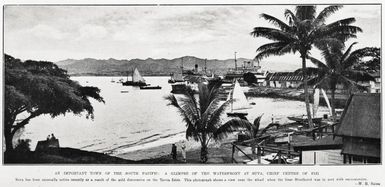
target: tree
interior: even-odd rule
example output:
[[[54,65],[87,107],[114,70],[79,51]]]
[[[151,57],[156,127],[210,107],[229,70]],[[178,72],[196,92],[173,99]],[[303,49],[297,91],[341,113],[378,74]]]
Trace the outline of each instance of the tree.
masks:
[[[93,108],[88,98],[93,98],[100,102],[104,102],[103,98],[99,95],[100,91],[97,87],[83,87],[76,82],[70,79],[65,70],[60,68],[52,62],[30,60],[23,62],[10,56],[5,54],[4,58],[5,64],[5,102],[4,119],[4,133],[7,151],[13,150],[13,137],[17,131],[27,125],[31,119],[44,114],[48,114],[53,117],[70,112],[76,114],[80,114],[85,111],[87,117],[93,118]],[[23,118],[20,116],[28,116]]]
[[[357,67],[361,64],[366,64],[362,59],[369,57],[375,57],[377,53],[373,52],[380,49],[374,50],[371,48],[363,48],[353,51],[352,50],[353,46],[357,43],[352,43],[349,47],[344,53],[345,47],[337,45],[335,46],[331,45],[327,45],[320,47],[322,55],[325,60],[324,62],[310,56],[306,57],[317,67],[315,68],[308,68],[305,70],[317,76],[309,80],[309,84],[317,88],[327,89],[331,91],[331,101],[332,115],[335,120],[335,92],[338,84],[342,84],[347,88],[359,88],[363,89],[364,87],[357,83],[357,81],[368,80],[374,79],[365,71],[356,69],[366,69],[364,68],[360,68],[354,69],[354,67]],[[302,70],[297,70],[297,72],[302,72]]]
[[[258,80],[254,74],[250,72],[246,72],[248,73],[243,74],[243,79],[250,85],[254,83],[258,83]]]
[[[343,42],[352,37],[356,37],[356,33],[363,31],[358,27],[350,25],[355,22],[355,18],[346,18],[329,24],[325,24],[325,20],[332,14],[343,7],[341,6],[329,6],[324,9],[316,16],[316,6],[296,6],[294,13],[287,9],[284,14],[289,23],[287,23],[267,14],[261,14],[261,17],[268,21],[278,28],[255,27],[251,33],[252,36],[257,37],[264,37],[275,42],[264,44],[257,49],[257,56],[255,57],[258,61],[266,57],[273,55],[283,55],[289,53],[294,53],[299,52],[302,61],[302,65],[304,80],[304,87],[306,108],[309,126],[312,127],[309,99],[308,86],[307,84],[308,78],[306,70],[306,58],[313,46],[318,47],[326,43],[334,43],[337,45],[343,45]]]
[[[199,95],[196,97],[193,90],[189,87],[183,92],[182,98],[178,99],[172,94],[164,98],[169,101],[169,105],[173,106],[176,108],[186,124],[186,139],[193,138],[193,140],[201,142],[201,162],[207,162],[208,146],[211,140],[221,140],[240,126],[229,124],[221,125],[221,115],[223,114],[231,100],[225,102],[221,104],[218,95],[218,91],[220,84],[213,84],[209,86],[200,83],[198,87],[199,91]]]
[[[364,71],[370,73],[379,72],[381,69],[381,64],[380,66],[381,60],[381,52],[380,48],[372,47],[361,48],[361,53],[364,53],[368,55],[365,55],[371,57],[368,59],[364,59],[358,62],[358,64],[354,65],[352,69]]]

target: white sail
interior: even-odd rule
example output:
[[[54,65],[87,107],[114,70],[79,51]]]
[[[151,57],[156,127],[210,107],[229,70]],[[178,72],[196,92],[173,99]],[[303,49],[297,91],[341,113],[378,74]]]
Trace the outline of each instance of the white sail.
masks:
[[[332,114],[332,110],[327,96],[326,92],[322,89],[321,89],[323,96],[329,109],[329,112],[331,116]]]
[[[241,88],[239,83],[236,80],[234,88],[231,93],[230,91],[232,102],[232,110],[236,110],[247,109],[251,108],[251,107],[248,102],[244,93]]]
[[[140,74],[137,68],[135,68],[135,69],[132,76],[132,81],[135,82],[143,82],[144,84],[145,80],[144,79]]]
[[[317,87],[314,92],[313,105],[313,117],[315,117],[318,110],[319,104],[320,91]]]

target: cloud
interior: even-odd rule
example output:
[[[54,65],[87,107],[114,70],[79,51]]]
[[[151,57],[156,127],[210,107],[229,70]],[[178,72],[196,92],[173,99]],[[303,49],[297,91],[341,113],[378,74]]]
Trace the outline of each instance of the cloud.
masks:
[[[27,35],[29,34],[35,37],[40,38],[49,39],[60,40],[64,38],[65,36],[65,34],[59,30],[53,27],[47,25],[39,24],[28,30],[26,30],[25,34]]]
[[[255,49],[270,41],[262,38],[254,38],[249,34],[254,27],[268,26],[273,27],[269,22],[259,17],[260,13],[267,13],[285,21],[284,9],[294,10],[294,6],[259,5],[229,6],[206,6],[70,6],[16,6],[6,7],[4,11],[4,30],[5,52],[11,51],[17,53],[19,58],[33,58],[34,53],[40,55],[35,57],[41,59],[49,52],[53,55],[47,55],[46,60],[59,60],[67,58],[93,57],[106,58],[173,58],[185,55],[194,55],[202,57],[222,59],[232,57],[234,50],[242,57],[253,58],[256,54]],[[329,17],[333,19],[340,19],[348,17],[357,17],[356,24],[365,30],[356,40],[363,45],[367,44],[380,45],[380,6],[359,6],[348,5]],[[288,61],[287,57],[280,57],[281,61]],[[326,6],[319,6],[320,10]],[[297,54],[294,60],[298,60]]]
[[[88,24],[81,27],[80,26],[79,33],[79,37],[76,38],[76,40],[80,40],[97,39],[101,39],[106,37],[108,33],[106,29],[106,28],[102,27],[104,26],[91,25]]]

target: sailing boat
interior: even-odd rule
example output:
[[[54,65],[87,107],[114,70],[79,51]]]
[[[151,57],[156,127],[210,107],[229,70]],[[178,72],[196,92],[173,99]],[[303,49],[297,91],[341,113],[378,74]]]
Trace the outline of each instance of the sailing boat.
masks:
[[[242,112],[242,110],[246,109],[250,109],[251,107],[248,102],[245,95],[242,90],[237,80],[236,79],[235,84],[233,90],[231,91],[230,92],[227,99],[228,100],[232,99],[231,104],[231,112],[228,112],[227,115],[229,116],[233,116],[244,117],[249,114],[246,112]],[[235,111],[239,111],[240,112],[235,112]]]
[[[128,81],[128,77],[127,76],[127,81],[122,83],[123,86],[145,86],[147,85],[144,79],[140,74],[137,68],[135,68],[135,70],[133,72],[132,77],[132,81]]]

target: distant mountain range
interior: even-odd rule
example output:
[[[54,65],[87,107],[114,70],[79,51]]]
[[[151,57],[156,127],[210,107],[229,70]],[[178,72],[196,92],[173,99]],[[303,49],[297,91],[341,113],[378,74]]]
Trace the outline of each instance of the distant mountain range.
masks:
[[[136,66],[143,75],[169,75],[170,73],[181,72],[182,60],[183,58],[183,66],[184,70],[193,70],[197,63],[199,71],[203,71],[205,67],[205,59],[198,58],[193,56],[185,56],[172,59],[154,59],[150,58],[144,59],[118,60],[113,58],[100,60],[100,59],[87,58],[79,60],[71,59],[56,62],[57,65],[62,68],[67,70],[70,75],[95,75],[124,76],[131,72]],[[208,72],[214,72],[215,74],[224,75],[229,68],[234,68],[234,59],[219,60],[217,59],[207,59],[206,66]],[[278,63],[264,61],[260,64],[263,70],[276,72],[277,71],[293,71],[299,68],[298,64]],[[237,63],[239,67],[246,63],[251,61],[251,59],[242,58],[238,58]]]

